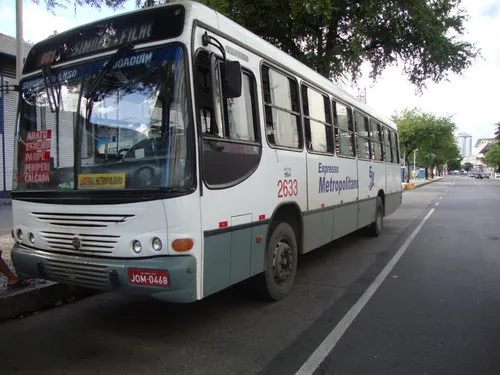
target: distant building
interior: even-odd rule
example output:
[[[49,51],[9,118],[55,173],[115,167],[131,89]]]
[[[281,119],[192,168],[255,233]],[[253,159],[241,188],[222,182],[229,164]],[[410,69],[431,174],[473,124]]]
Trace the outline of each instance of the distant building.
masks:
[[[477,169],[482,170],[489,173],[494,172],[493,168],[489,167],[487,167],[484,163],[484,156],[487,152],[489,148],[490,145],[495,142],[495,138],[479,138],[475,144],[475,148],[479,150],[477,156],[476,154],[476,159],[475,166]]]
[[[464,158],[468,158],[472,156],[472,135],[465,133],[460,133],[458,137],[459,139],[459,144],[461,155]]]
[[[479,151],[479,154],[484,155],[488,150],[490,145],[495,142],[495,138],[482,138],[478,139],[475,145],[475,149],[476,147]]]
[[[14,138],[16,122],[16,113],[18,101],[18,92],[12,91],[11,85],[17,84],[16,77],[16,39],[7,35],[0,33],[0,199],[10,197],[12,186],[13,153],[14,145]],[[32,45],[24,42],[24,56],[26,56]]]

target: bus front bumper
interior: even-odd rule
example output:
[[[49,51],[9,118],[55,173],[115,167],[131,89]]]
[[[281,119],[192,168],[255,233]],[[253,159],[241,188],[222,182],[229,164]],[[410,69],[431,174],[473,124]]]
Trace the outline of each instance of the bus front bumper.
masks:
[[[17,273],[24,278],[37,278],[101,290],[116,291],[131,294],[145,295],[161,300],[173,302],[191,302],[196,301],[196,259],[192,256],[163,256],[141,259],[117,259],[84,257],[56,254],[30,248],[15,243],[12,252],[12,260]],[[132,269],[144,272],[160,270],[168,272],[168,286],[133,285],[129,280],[129,271]]]

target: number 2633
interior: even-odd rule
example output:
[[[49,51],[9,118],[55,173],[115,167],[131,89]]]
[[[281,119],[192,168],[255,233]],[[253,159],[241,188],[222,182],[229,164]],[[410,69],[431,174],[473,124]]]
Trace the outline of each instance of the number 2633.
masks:
[[[278,188],[278,198],[281,198],[290,196],[294,196],[298,195],[298,183],[297,179],[287,179],[285,180],[278,180],[277,184]]]

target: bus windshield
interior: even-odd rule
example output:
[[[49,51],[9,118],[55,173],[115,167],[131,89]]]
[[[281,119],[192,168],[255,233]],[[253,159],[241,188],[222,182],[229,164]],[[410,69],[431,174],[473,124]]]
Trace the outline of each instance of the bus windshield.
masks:
[[[187,136],[189,120],[186,77],[183,50],[179,45],[162,48],[128,52],[110,66],[103,68],[109,59],[104,59],[54,71],[35,78],[30,78],[21,83],[21,95],[19,123],[16,140],[15,173],[14,190],[19,191],[105,189],[183,189],[191,186],[193,181]]]

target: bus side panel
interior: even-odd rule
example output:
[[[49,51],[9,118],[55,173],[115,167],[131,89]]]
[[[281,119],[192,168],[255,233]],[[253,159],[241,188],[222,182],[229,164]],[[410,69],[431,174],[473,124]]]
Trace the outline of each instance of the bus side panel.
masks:
[[[386,200],[385,215],[389,215],[395,211],[399,207],[402,202],[402,192],[401,175],[400,168],[399,164],[386,163],[387,182],[388,190],[386,194]]]
[[[310,251],[357,229],[358,191],[357,161],[353,158],[343,158],[325,155],[313,154],[308,154],[308,203],[309,211],[304,217],[304,253]]]
[[[385,192],[385,183],[386,179],[385,174],[385,167],[383,163],[371,161],[358,160],[359,192],[358,228],[362,228],[372,223],[375,218],[376,199],[379,191]]]

